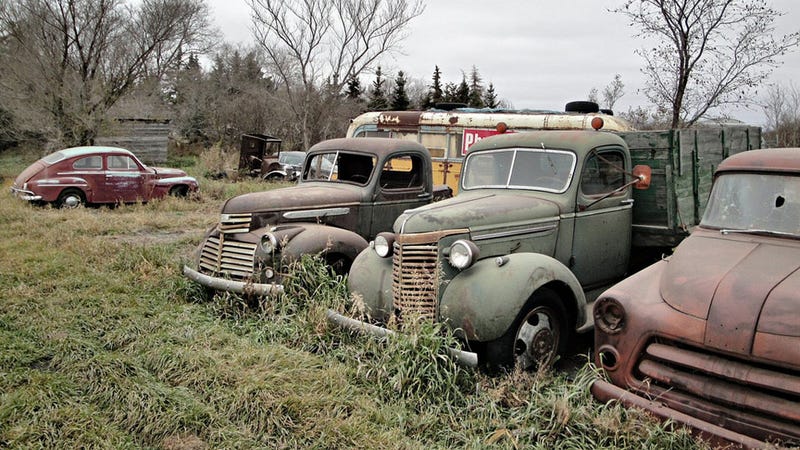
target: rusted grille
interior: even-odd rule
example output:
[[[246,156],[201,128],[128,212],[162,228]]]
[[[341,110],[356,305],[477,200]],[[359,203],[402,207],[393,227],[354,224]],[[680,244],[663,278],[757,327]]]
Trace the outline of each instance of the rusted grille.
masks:
[[[435,320],[437,313],[438,270],[437,261],[437,242],[414,244],[400,244],[395,241],[393,257],[393,279],[392,288],[394,305],[401,315],[412,315],[427,319]]]
[[[227,276],[234,279],[249,279],[253,277],[254,257],[256,244],[230,240],[225,240],[223,234],[218,237],[210,236],[202,247],[199,267],[201,272]]]
[[[249,231],[252,215],[249,213],[243,213],[239,214],[222,214],[220,221],[220,232],[226,234],[241,233],[245,233]]]
[[[680,410],[682,405],[703,405],[698,410],[719,411],[722,407],[726,412],[726,420],[748,430],[747,434],[762,439],[778,439],[793,445],[800,444],[800,428],[797,424],[800,419],[800,379],[796,373],[775,367],[756,365],[699,349],[680,347],[671,343],[658,342],[649,344],[636,366],[641,376],[657,387],[663,389],[662,400],[670,402],[672,407]],[[712,416],[703,419],[713,420]]]

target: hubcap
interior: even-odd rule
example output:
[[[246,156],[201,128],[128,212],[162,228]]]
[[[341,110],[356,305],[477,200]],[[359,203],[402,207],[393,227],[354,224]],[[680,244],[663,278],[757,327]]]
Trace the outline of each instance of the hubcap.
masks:
[[[553,313],[548,307],[536,307],[528,314],[517,332],[514,351],[515,363],[523,369],[536,369],[550,366],[554,360],[557,352],[559,342],[558,327]]]
[[[68,208],[73,208],[78,207],[81,203],[81,198],[76,195],[68,195],[64,200],[63,205]]]

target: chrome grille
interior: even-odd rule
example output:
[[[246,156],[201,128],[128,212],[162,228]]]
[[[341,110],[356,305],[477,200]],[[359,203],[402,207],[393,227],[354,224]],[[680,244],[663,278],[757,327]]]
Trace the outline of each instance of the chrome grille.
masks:
[[[244,233],[249,232],[252,218],[252,214],[248,213],[243,213],[239,214],[222,214],[221,216],[219,228],[221,233],[229,234],[238,233]]]
[[[438,278],[439,279],[437,242],[427,243],[401,244],[395,241],[393,257],[393,277],[392,288],[394,307],[403,315],[412,315],[426,319],[435,320],[437,316]]]
[[[256,244],[224,239],[225,235],[222,234],[218,237],[213,236],[208,238],[202,248],[199,267],[201,272],[227,276],[234,279],[249,279],[253,277],[254,261],[254,256]]]
[[[800,380],[795,372],[765,365],[759,366],[724,355],[682,346],[668,342],[655,342],[648,345],[638,361],[637,368],[640,376],[648,381],[655,392],[661,391],[660,400],[679,410],[686,405],[707,405],[700,410],[717,411],[723,408],[726,412],[725,420],[747,430],[746,434],[762,439],[776,439],[796,445],[800,443],[800,428],[797,424],[800,419]],[[709,416],[702,419],[715,421],[716,417]],[[692,414],[696,411],[684,411]]]

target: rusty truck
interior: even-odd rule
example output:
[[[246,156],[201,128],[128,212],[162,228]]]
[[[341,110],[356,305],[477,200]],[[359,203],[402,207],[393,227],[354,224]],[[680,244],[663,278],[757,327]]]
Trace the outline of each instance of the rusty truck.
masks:
[[[306,154],[297,186],[246,194],[228,199],[222,206],[219,223],[208,232],[196,252],[195,264],[183,266],[184,275],[209,289],[252,295],[264,295],[282,291],[282,282],[289,264],[304,254],[319,254],[338,275],[346,273],[355,257],[379,231],[388,229],[396,217],[404,211],[453,195],[448,186],[433,186],[429,152],[418,143],[393,139],[343,139],[326,140],[311,147]]]
[[[603,293],[595,303],[595,362],[608,376],[593,383],[591,391],[601,401],[615,400],[646,409],[656,415],[688,426],[721,447],[771,448],[800,446],[800,148],[760,150],[733,155],[718,166],[711,194],[701,222],[676,249],[673,255],[639,272]]]
[[[354,318],[337,311],[328,311],[329,320],[340,326],[385,335],[385,324],[395,320],[401,324],[410,318],[444,322],[464,344],[450,352],[463,362],[494,367],[521,366],[526,369],[550,365],[573,335],[593,329],[592,303],[600,292],[632,271],[632,266],[671,250],[697,222],[706,205],[713,170],[726,156],[760,146],[760,129],[752,127],[722,127],[710,129],[654,132],[556,131],[551,130],[501,134],[480,140],[469,149],[463,163],[458,194],[450,199],[404,212],[387,232],[381,233],[355,258],[348,279],[349,290],[365,304],[366,316]]]

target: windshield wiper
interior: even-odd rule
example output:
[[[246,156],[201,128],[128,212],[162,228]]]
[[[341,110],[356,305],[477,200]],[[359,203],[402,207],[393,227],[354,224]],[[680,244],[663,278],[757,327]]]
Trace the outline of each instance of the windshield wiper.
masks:
[[[777,231],[761,229],[721,229],[720,233],[724,235],[731,234],[763,234],[767,235],[794,238],[800,238],[800,235],[795,234],[793,233]]]

